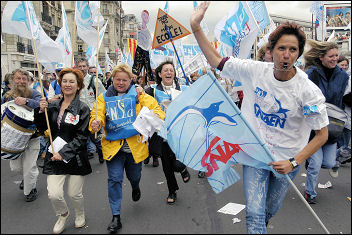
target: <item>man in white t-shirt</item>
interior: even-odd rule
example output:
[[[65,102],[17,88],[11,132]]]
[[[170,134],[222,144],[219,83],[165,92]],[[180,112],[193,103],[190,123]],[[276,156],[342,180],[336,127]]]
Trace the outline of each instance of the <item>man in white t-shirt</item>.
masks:
[[[306,37],[304,33],[297,24],[288,22],[277,27],[275,31],[269,36],[270,52],[273,57],[273,63],[270,63],[230,57],[222,58],[211,45],[201,28],[200,23],[210,2],[203,2],[191,16],[190,24],[194,35],[201,49],[211,66],[217,68],[222,71],[221,76],[232,78],[236,77],[243,85],[244,96],[241,110],[248,123],[268,147],[276,161],[269,163],[279,174],[288,174],[292,180],[299,171],[299,165],[307,159],[325,143],[328,137],[327,126],[329,122],[324,103],[325,99],[321,91],[314,83],[310,81],[305,73],[294,65],[297,60],[303,53]],[[280,208],[290,184],[286,178],[278,178],[270,171],[243,165],[243,181],[246,205],[246,224],[248,233],[266,233],[266,227],[270,218],[274,216]],[[308,143],[311,129],[315,130],[316,136]]]

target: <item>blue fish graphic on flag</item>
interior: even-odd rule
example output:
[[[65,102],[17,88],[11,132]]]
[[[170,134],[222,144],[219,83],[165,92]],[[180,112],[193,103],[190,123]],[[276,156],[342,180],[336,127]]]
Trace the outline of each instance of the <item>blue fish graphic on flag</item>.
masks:
[[[269,151],[253,130],[242,116],[240,111],[211,72],[200,78],[172,102],[167,109],[164,123],[158,134],[166,140],[178,159],[192,169],[205,171],[209,182],[213,190],[218,194],[239,180],[240,176],[231,166],[238,163],[268,170],[272,170],[275,175],[282,177],[267,164],[273,160]]]

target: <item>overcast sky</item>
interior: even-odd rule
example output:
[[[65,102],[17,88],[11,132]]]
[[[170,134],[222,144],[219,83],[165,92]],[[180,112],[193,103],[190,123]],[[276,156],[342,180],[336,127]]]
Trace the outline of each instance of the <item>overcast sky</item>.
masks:
[[[273,14],[310,21],[311,21],[310,7],[313,1],[265,1],[269,14]],[[147,9],[150,15],[150,20],[147,26],[152,34],[154,33],[157,14],[160,7],[163,11],[166,1],[122,1],[122,6],[125,14],[135,14],[137,21],[141,22],[141,12]],[[208,36],[210,40],[214,40],[213,31],[215,26],[222,18],[234,5],[234,1],[212,1],[209,6],[204,19],[208,26],[210,32]],[[189,23],[191,15],[193,11],[193,1],[169,1],[169,15],[176,19],[181,24],[191,31],[191,28]],[[194,42],[193,34],[184,39],[184,43],[190,42]],[[331,1],[324,1],[324,3],[331,3]],[[202,3],[198,0],[198,4]],[[345,0],[340,2],[346,2]]]

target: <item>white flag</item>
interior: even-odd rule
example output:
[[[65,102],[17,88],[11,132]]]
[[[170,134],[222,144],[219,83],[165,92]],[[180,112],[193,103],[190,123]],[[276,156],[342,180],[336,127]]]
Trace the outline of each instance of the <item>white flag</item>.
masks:
[[[72,46],[70,34],[68,24],[67,18],[63,2],[61,2],[62,4],[62,15],[63,27],[61,28],[55,41],[59,43],[62,49],[62,51],[61,52],[64,59],[64,66],[67,67],[72,67]]]
[[[243,1],[238,2],[234,2],[235,5],[219,23],[215,27],[214,33],[218,41],[222,43],[224,50],[224,54],[227,56],[231,55],[232,56],[240,58],[248,58],[252,47],[260,29],[247,3]]]
[[[90,46],[95,47],[97,46],[97,31],[93,24],[93,20],[91,10],[88,1],[76,1],[75,18],[76,23],[77,27],[77,32],[78,36]]]
[[[89,5],[91,12],[92,16],[93,26],[97,26],[98,24],[98,17],[99,19],[99,25],[101,28],[104,24],[104,18],[102,14],[100,12],[100,1],[89,1]],[[101,15],[98,15],[99,14]]]
[[[39,22],[36,17],[32,2],[30,1],[8,1],[3,11],[1,23],[2,25],[2,32],[5,33],[18,35],[18,36],[30,39],[39,37]]]

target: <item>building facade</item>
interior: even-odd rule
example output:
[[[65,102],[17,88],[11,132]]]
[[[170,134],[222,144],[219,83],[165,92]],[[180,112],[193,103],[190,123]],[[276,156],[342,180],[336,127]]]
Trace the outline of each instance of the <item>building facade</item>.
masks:
[[[99,64],[104,68],[105,52],[107,52],[111,60],[116,63],[118,60],[119,50],[127,51],[127,38],[135,37],[137,30],[137,21],[135,16],[130,14],[125,16],[122,8],[121,1],[102,1],[100,11],[104,17],[108,22],[102,44],[99,50]],[[17,68],[21,67],[31,72],[37,76],[37,65],[32,44],[32,40],[24,38],[11,34],[2,33],[2,38],[4,42],[1,45],[1,76],[4,77],[6,73],[10,72]],[[62,12],[61,1],[32,1],[36,15],[39,20],[42,27],[49,37],[55,40],[62,25]],[[77,35],[75,20],[75,1],[63,1],[69,26],[72,43],[74,58],[81,57],[85,57],[85,52],[89,46],[81,39]],[[8,1],[1,1],[1,16],[5,6]]]

